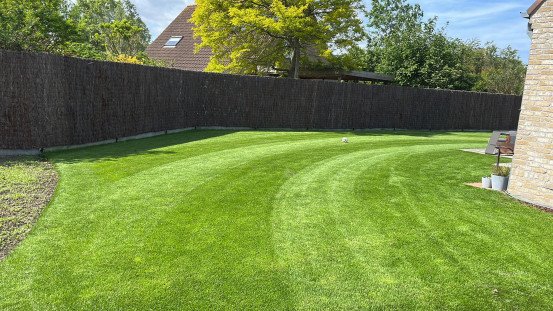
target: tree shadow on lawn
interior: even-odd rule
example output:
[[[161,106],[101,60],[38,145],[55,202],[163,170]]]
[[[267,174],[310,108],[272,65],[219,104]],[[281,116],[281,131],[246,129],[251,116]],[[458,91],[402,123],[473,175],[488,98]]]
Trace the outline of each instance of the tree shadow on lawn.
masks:
[[[68,164],[81,162],[114,161],[120,158],[136,155],[166,155],[177,154],[176,152],[165,150],[156,150],[174,145],[184,144],[207,139],[228,135],[237,132],[229,130],[194,130],[179,133],[163,135],[140,139],[124,141],[110,144],[63,150],[50,152],[45,155],[54,162]]]

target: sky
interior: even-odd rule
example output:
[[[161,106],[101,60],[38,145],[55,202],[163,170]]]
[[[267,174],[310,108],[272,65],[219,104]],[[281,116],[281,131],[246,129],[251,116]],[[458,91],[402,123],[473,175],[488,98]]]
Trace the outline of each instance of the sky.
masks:
[[[527,20],[521,17],[520,12],[526,11],[535,0],[407,0],[411,3],[417,3],[421,5],[427,17],[438,16],[442,26],[448,22],[447,29],[447,34],[452,37],[460,38],[466,40],[477,39],[483,42],[494,41],[498,46],[503,47],[511,46],[519,51],[520,56],[523,62],[528,63],[530,40],[527,34]],[[152,38],[156,38],[175,17],[183,10],[185,6],[194,2],[193,0],[133,0],[142,18],[150,30]]]

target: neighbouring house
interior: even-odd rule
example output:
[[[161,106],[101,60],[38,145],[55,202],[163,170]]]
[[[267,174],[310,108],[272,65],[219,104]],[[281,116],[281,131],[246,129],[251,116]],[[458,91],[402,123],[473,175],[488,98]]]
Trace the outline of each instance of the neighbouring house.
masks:
[[[538,0],[529,9],[526,17],[530,19],[530,28],[532,35],[532,43],[517,138],[515,155],[509,188],[509,194],[522,200],[544,206],[553,208],[553,0]]]
[[[151,58],[163,61],[173,68],[192,71],[204,71],[210,61],[211,51],[207,48],[203,48],[195,54],[195,44],[201,42],[199,38],[194,38],[193,28],[194,24],[190,22],[196,7],[194,4],[186,7],[154,41],[147,47],[146,52]]]
[[[175,19],[149,46],[145,51],[151,58],[163,61],[171,67],[184,70],[195,71],[205,71],[212,55],[210,48],[204,48],[196,53],[195,48],[195,44],[201,42],[199,38],[194,38],[194,34],[193,30],[194,24],[190,22],[197,5],[190,5],[185,8]],[[387,75],[370,72],[353,71],[327,70],[325,71],[306,71],[300,72],[300,78],[305,79],[352,81],[358,82],[363,81],[382,82],[386,83],[393,82],[394,77]]]

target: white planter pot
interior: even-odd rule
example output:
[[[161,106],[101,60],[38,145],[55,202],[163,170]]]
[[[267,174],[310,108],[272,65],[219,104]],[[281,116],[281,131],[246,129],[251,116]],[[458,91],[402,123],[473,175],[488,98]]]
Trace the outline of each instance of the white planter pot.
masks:
[[[492,175],[492,189],[498,191],[506,191],[508,186],[509,177],[498,176],[496,175]]]
[[[493,188],[492,187],[492,181],[490,177],[482,177],[482,188],[487,189]]]

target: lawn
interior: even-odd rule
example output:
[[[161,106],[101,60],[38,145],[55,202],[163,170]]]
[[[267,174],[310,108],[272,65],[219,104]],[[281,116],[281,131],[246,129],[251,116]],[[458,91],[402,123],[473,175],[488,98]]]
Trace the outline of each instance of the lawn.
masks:
[[[0,310],[58,309],[109,310],[155,309],[162,310],[265,309],[269,310],[388,309],[504,309],[545,310],[553,306],[553,215],[522,205],[502,194],[465,186],[490,172],[493,157],[461,152],[461,148],[484,148],[489,135],[484,133],[378,132],[335,133],[319,132],[264,132],[192,131],[173,135],[48,154],[61,176],[55,196],[26,240],[0,264]],[[350,144],[340,143],[343,136],[349,137]]]

